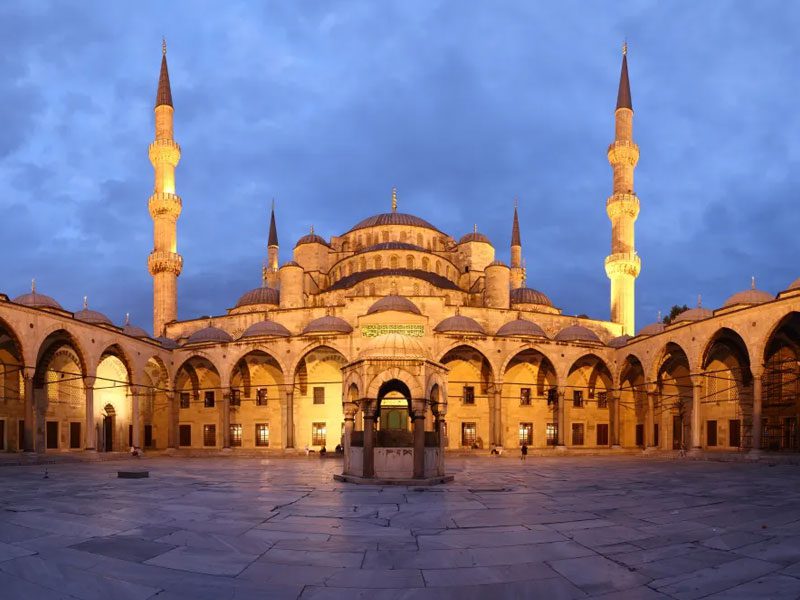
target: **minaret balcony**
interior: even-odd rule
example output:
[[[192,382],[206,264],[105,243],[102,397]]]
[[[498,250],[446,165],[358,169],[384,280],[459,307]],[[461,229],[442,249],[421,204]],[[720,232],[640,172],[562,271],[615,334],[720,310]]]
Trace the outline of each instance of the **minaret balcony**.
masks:
[[[170,193],[154,193],[149,199],[148,206],[151,217],[155,219],[159,217],[166,216],[176,219],[180,216],[182,209],[182,200],[178,195]]]
[[[615,140],[608,148],[607,154],[609,163],[613,166],[626,166],[635,167],[639,158],[639,149],[637,144],[629,140]]]
[[[149,158],[152,165],[167,163],[173,167],[176,167],[180,159],[181,153],[180,146],[174,140],[168,139],[161,139],[153,141],[149,146]]]
[[[153,251],[148,257],[148,269],[151,275],[155,275],[159,273],[168,272],[178,276],[182,270],[182,256],[176,253],[163,251]]]
[[[630,253],[617,253],[607,256],[605,260],[605,268],[608,278],[614,278],[621,275],[637,278],[641,270],[641,260],[637,253],[632,252]]]
[[[621,216],[627,216],[633,219],[637,219],[640,209],[640,203],[638,197],[632,193],[615,193],[607,199],[606,206],[608,216],[612,221]]]

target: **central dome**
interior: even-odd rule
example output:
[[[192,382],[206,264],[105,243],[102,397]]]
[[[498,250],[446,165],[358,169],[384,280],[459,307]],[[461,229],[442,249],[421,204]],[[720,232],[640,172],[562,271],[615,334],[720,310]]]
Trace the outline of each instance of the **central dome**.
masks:
[[[394,332],[378,336],[372,339],[360,354],[360,358],[387,359],[398,359],[400,358],[427,359],[427,354],[424,347],[419,339]]]
[[[404,213],[392,212],[371,216],[361,221],[351,228],[350,232],[370,227],[394,225],[409,226],[425,228],[433,230],[438,232],[439,230],[431,224],[423,219],[416,216]]]

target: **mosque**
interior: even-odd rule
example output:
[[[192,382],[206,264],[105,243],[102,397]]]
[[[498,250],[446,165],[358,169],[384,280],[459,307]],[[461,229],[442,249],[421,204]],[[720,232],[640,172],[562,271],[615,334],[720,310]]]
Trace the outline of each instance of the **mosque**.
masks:
[[[184,260],[178,252],[177,223],[183,207],[174,176],[182,153],[173,133],[173,103],[164,47],[155,105],[155,138],[148,150],[156,177],[148,208],[154,224],[154,245],[146,263],[153,278],[153,334],[127,322],[121,326],[85,305],[74,313],[37,289],[12,299],[0,293],[0,447],[9,452],[123,451],[132,446],[171,452],[285,453],[343,446],[345,471],[367,477],[393,475],[393,452],[408,455],[414,478],[442,474],[444,451],[512,450],[525,444],[537,451],[598,453],[626,449],[748,452],[800,451],[800,278],[776,295],[753,288],[733,294],[717,309],[697,305],[666,324],[658,322],[634,329],[635,282],[642,266],[633,241],[640,202],[634,191],[634,171],[640,154],[634,136],[627,53],[623,51],[613,138],[607,152],[614,183],[604,206],[611,223],[611,247],[604,266],[610,282],[610,321],[564,315],[545,293],[527,286],[517,207],[510,219],[510,265],[496,259],[493,243],[476,229],[456,239],[421,217],[400,212],[395,191],[388,212],[366,217],[344,233],[326,238],[312,231],[295,242],[292,260],[279,265],[278,227],[272,209],[261,286],[243,293],[223,315],[177,321],[177,282]]]

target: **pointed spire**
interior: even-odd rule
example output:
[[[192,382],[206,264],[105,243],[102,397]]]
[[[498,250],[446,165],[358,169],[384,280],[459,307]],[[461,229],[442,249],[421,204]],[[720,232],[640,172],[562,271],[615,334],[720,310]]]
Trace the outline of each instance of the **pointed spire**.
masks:
[[[521,241],[519,227],[518,212],[517,208],[518,202],[515,198],[515,203],[513,220],[511,242],[511,246],[521,246]]]
[[[275,218],[275,202],[273,198],[272,204],[268,242],[268,246],[278,246],[278,239]]]
[[[397,188],[393,186],[392,190],[391,207],[392,212],[397,212]]]
[[[166,56],[166,43],[165,39],[162,39],[162,57],[158,88],[155,104],[156,107],[162,105],[173,106]]]
[[[629,80],[627,62],[627,42],[625,42],[623,46],[622,64],[619,85],[616,108],[618,109],[623,108],[632,109],[632,104]]]

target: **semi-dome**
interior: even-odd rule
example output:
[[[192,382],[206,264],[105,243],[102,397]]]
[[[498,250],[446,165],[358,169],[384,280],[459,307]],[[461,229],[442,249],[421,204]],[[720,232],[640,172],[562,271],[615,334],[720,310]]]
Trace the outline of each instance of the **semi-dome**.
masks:
[[[713,316],[713,311],[709,309],[701,307],[696,307],[680,313],[672,320],[672,323],[695,321],[697,321],[709,318]]]
[[[167,349],[175,349],[178,347],[178,343],[174,340],[170,338],[161,336],[153,339],[161,344],[161,346]]]
[[[407,358],[426,359],[428,354],[419,338],[407,336],[399,333],[394,332],[377,336],[369,342],[360,354],[360,358],[387,359]]]
[[[388,295],[380,299],[370,306],[366,314],[372,314],[387,311],[405,312],[420,315],[421,313],[420,309],[409,299],[399,295]]]
[[[62,310],[64,309],[56,300],[49,296],[33,291],[14,298],[13,302],[26,306],[36,308],[52,308]]]
[[[149,333],[142,328],[131,324],[127,323],[123,326],[122,331],[123,333],[129,336],[137,338],[150,338]]]
[[[551,301],[547,295],[535,289],[524,287],[526,288],[515,288],[510,291],[510,300],[511,304],[534,304],[552,307],[553,305]]]
[[[533,336],[547,338],[546,334],[540,326],[534,322],[520,318],[506,323],[498,329],[496,335],[502,337],[514,337]]]
[[[107,316],[100,312],[92,310],[85,306],[82,310],[78,311],[73,314],[74,318],[83,322],[94,324],[113,325],[113,323]]]
[[[561,330],[554,338],[558,341],[573,341],[588,342],[603,343],[596,333],[586,327],[579,325],[571,325]]]
[[[223,343],[230,342],[233,340],[232,336],[225,331],[217,327],[211,326],[207,326],[191,334],[185,344],[206,343]]]
[[[752,288],[734,294],[727,299],[723,305],[723,308],[726,308],[738,305],[753,305],[771,301],[775,299],[773,295],[765,291]]]
[[[300,238],[295,244],[295,248],[302,245],[307,244],[316,243],[321,244],[327,247],[331,247],[325,239],[318,235],[313,233],[310,233]]]
[[[473,231],[461,237],[458,244],[462,244],[470,242],[479,242],[489,244],[491,245],[491,243],[487,236],[477,231]]]
[[[244,293],[238,300],[235,306],[237,308],[246,306],[264,304],[279,305],[280,301],[278,290],[265,286],[261,286]]]
[[[611,339],[607,344],[609,346],[615,348],[619,348],[625,346],[632,337],[624,333],[624,335],[618,336]]]
[[[446,318],[437,325],[434,330],[439,333],[468,333],[484,335],[484,330],[478,322],[471,318],[463,315],[458,314],[453,316]]]
[[[270,320],[264,320],[250,325],[242,334],[240,338],[258,337],[262,336],[281,337],[289,337],[291,334],[287,328],[277,322]]]
[[[354,330],[346,321],[338,317],[328,315],[313,320],[303,329],[303,335],[311,334],[330,333],[338,333],[345,334],[350,333]]]
[[[390,212],[371,216],[361,221],[350,229],[351,232],[361,229],[372,227],[381,226],[396,225],[418,227],[430,229],[438,232],[439,230],[431,224],[423,219],[416,216],[404,213],[394,212]]]
[[[658,334],[664,331],[666,326],[660,322],[653,322],[641,328],[637,335],[642,335],[649,336]]]

